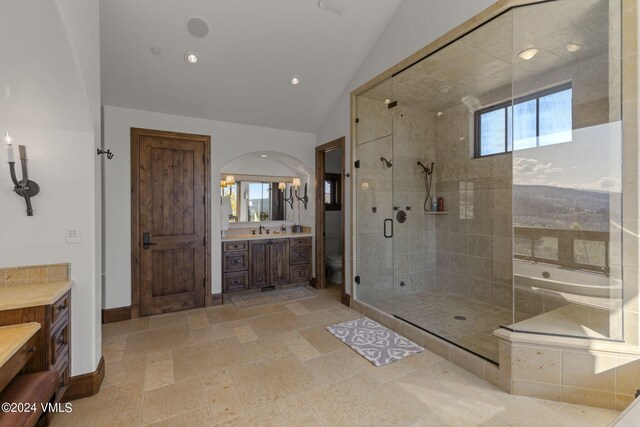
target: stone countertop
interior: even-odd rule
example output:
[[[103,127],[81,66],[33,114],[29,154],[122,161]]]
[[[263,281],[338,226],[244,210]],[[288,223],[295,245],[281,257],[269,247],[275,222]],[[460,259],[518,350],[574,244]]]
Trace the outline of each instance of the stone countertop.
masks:
[[[72,286],[75,282],[68,280],[62,281],[39,284],[32,284],[0,287],[0,311],[16,309],[27,307],[33,307],[52,304],[66,293]]]
[[[42,326],[38,323],[33,322],[1,327],[0,328],[0,367],[4,365]]]
[[[222,238],[222,242],[242,241],[249,240],[258,240],[277,239],[288,238],[311,237],[314,235],[310,233],[282,233],[276,234],[272,233],[270,234],[258,234],[254,235],[250,234],[244,235],[229,236],[224,238]]]

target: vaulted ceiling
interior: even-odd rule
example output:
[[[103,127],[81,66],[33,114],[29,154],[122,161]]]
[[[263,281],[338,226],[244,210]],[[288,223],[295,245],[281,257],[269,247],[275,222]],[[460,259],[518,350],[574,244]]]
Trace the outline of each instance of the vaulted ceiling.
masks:
[[[180,0],[101,0],[101,70],[102,104],[166,113],[316,133],[323,123],[402,0]],[[186,21],[194,17],[202,18],[210,28],[206,37],[194,37],[187,29]],[[198,53],[197,64],[188,64],[184,56],[190,52]],[[300,77],[301,81],[296,87],[289,83],[293,75]],[[319,7],[319,3],[334,10]]]

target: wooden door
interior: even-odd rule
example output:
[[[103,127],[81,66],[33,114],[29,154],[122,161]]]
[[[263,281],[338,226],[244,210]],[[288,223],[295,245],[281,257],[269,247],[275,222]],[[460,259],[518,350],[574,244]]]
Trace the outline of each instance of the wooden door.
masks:
[[[249,272],[250,288],[260,288],[269,286],[269,278],[268,274],[269,266],[268,259],[269,261],[268,240],[249,241]]]
[[[138,129],[132,129],[132,152],[137,149],[138,160],[138,170],[134,172],[134,196],[137,183],[138,197],[138,222],[133,234],[138,237],[134,246],[137,250],[137,261],[134,253],[134,264],[131,268],[139,270],[140,313],[142,316],[205,306],[205,292],[207,288],[207,213],[208,137]]]
[[[289,239],[278,239],[270,241],[269,247],[269,282],[270,286],[281,285],[290,283],[289,280]]]

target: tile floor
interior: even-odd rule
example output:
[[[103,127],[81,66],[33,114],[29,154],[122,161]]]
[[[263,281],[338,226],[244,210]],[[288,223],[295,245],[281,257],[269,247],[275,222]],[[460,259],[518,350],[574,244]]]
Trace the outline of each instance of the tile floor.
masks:
[[[406,295],[400,297],[369,302],[364,301],[383,311],[394,314],[401,318],[450,341],[462,346],[494,362],[498,363],[498,355],[499,339],[492,333],[502,325],[511,325],[513,321],[513,315],[512,311],[471,298],[438,289],[434,289],[429,291]],[[518,319],[527,318],[531,316],[518,313]],[[457,320],[454,316],[462,316],[467,320]]]
[[[72,413],[55,415],[53,426],[261,426],[472,426],[476,425],[511,426],[606,426],[618,413],[613,411],[509,395],[434,354],[426,351],[378,369],[326,332],[323,326],[362,316],[335,301],[335,292],[329,291],[311,299],[241,310],[229,305],[137,319],[103,326],[103,354],[106,362],[106,374],[102,389],[96,396],[74,401]]]

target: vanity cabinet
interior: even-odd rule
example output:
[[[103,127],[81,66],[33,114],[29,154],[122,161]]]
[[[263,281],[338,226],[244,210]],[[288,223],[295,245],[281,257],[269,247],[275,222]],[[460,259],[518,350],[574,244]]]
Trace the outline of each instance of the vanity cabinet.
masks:
[[[288,237],[284,238],[262,239],[239,241],[223,242],[223,293],[308,282],[311,278],[311,237]]]
[[[54,401],[60,402],[67,388],[69,378],[70,356],[70,322],[71,292],[67,292],[50,305],[46,305],[5,310],[0,311],[0,326],[5,326],[23,323],[36,322],[40,324],[42,328],[34,335],[33,348],[33,356],[28,360],[21,373],[29,373],[45,371],[58,371],[59,379]]]
[[[251,288],[258,288],[288,284],[289,282],[289,239],[274,239],[272,240],[258,240],[249,242],[249,279]]]

